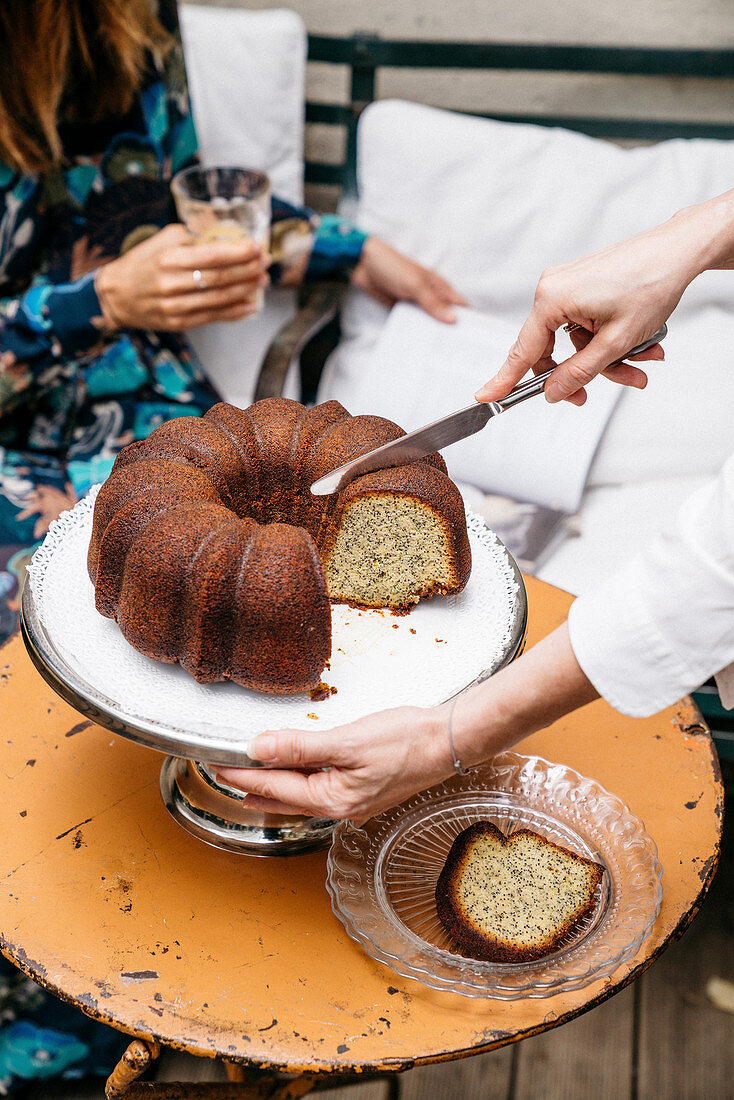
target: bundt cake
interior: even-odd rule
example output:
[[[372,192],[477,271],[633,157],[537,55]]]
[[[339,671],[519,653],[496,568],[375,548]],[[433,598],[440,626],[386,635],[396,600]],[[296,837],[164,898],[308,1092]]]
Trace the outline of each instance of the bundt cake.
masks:
[[[565,939],[594,909],[604,871],[603,866],[577,855],[527,828],[506,836],[492,823],[479,820],[459,834],[454,841],[438,881],[435,894],[438,917],[464,956],[500,962],[524,962],[539,959],[559,948]]]
[[[259,691],[285,695],[315,688],[331,651],[331,601],[405,610],[423,597],[460,591],[468,581],[471,565],[463,502],[438,453],[409,466],[364,475],[330,498],[311,495],[310,484],[334,468],[404,433],[397,425],[376,416],[351,416],[336,400],[308,409],[294,401],[276,398],[259,401],[244,411],[222,402],[200,417],[181,417],[162,424],[146,439],[123,448],[96,499],[88,562],[98,611],[117,621],[125,638],[146,656],[172,663],[178,662],[201,683],[229,679]]]

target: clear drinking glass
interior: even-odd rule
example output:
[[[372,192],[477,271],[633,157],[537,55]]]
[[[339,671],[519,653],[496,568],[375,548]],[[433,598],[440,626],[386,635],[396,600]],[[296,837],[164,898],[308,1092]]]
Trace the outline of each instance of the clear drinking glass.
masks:
[[[251,239],[267,248],[269,244],[271,213],[271,190],[269,178],[261,171],[232,167],[205,168],[195,165],[176,174],[171,181],[171,188],[179,217],[188,230],[200,241],[228,241]],[[264,302],[264,289],[259,287],[252,299],[259,312]]]

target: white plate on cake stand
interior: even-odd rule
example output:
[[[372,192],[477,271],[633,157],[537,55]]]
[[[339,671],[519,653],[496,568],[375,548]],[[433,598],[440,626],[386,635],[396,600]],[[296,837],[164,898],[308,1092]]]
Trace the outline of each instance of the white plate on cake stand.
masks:
[[[144,657],[129,645],[114,622],[99,615],[94,606],[94,589],[85,570],[96,491],[56,521],[32,560],[22,596],[22,632],[32,660],[47,682],[77,710],[113,732],[169,755],[161,772],[163,799],[179,822],[207,842],[233,850],[281,854],[328,842],[334,823],[304,818],[276,818],[239,809],[234,793],[216,782],[210,765],[260,766],[245,754],[247,740],[266,729],[328,729],[395,705],[436,705],[509,664],[523,647],[527,622],[527,598],[521,574],[510,554],[476,515],[467,519],[474,567],[465,591],[458,595],[421,603],[407,616],[395,616],[386,611],[353,609],[343,605],[332,607],[332,655],[323,680],[336,691],[323,700],[312,700],[308,693],[287,697],[259,694],[232,683],[201,685],[177,665],[167,665]]]

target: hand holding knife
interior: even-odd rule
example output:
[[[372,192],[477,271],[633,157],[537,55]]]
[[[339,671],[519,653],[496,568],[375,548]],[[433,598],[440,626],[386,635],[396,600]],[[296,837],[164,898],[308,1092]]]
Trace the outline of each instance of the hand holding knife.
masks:
[[[355,478],[372,471],[409,464],[480,431],[490,419],[526,400],[543,392],[545,384],[556,366],[540,374],[520,383],[503,398],[496,401],[483,403],[475,402],[466,407],[371,451],[345,464],[312,484],[311,491],[314,495],[328,495],[342,489]],[[649,338],[609,365],[613,366],[629,357],[640,354],[663,339],[667,333],[667,327],[664,323],[661,328]]]

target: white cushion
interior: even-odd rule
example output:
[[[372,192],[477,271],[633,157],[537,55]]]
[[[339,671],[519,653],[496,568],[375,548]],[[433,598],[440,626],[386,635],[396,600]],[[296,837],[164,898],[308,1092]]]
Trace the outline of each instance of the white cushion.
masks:
[[[288,10],[256,11],[182,3],[179,8],[190,93],[202,160],[207,165],[230,165],[259,169],[269,174],[275,194],[295,204],[303,202],[303,144],[305,67],[307,48],[306,26],[298,15]]]
[[[273,288],[266,292],[264,308],[260,314],[239,321],[210,324],[191,330],[188,337],[214,386],[225,400],[243,409],[252,403],[260,367],[269,347],[280,328],[292,318],[297,309],[296,292],[290,288]],[[300,401],[300,374],[298,362],[294,361],[289,368],[283,393],[287,397]]]
[[[251,11],[239,8],[222,8],[184,3],[179,9],[193,111],[203,163],[257,168],[269,174],[275,195],[297,205],[303,202],[303,147],[306,29],[300,17],[289,10]],[[262,314],[242,321],[199,327],[188,335],[213,383],[225,399],[242,407],[251,403],[261,362],[277,330],[297,311],[294,290],[268,290]],[[296,363],[290,369],[284,394],[297,398],[300,394],[300,381]]]
[[[587,489],[579,512],[570,523],[571,530],[542,562],[537,574],[541,579],[577,595],[593,589],[663,530],[671,528],[681,504],[708,479],[692,476],[638,480],[632,484],[600,486]]]
[[[632,483],[650,478],[714,476],[734,449],[734,272],[707,272],[691,285],[669,323],[669,333],[664,342],[666,357],[665,365],[651,364],[648,371],[649,383],[644,392],[625,389],[602,438],[587,481],[589,487]]]
[[[514,333],[528,312],[538,278],[546,266],[579,257],[664,220],[681,207],[726,191],[734,178],[734,142],[677,140],[631,150],[563,130],[485,120],[398,101],[381,101],[366,109],[359,124],[359,224],[452,280],[474,306]],[[734,369],[729,348],[734,347],[734,274],[710,271],[694,283],[670,321],[666,365],[650,365],[651,384],[646,392],[625,391],[616,407],[590,473],[590,484],[614,484],[652,478],[715,473],[732,447],[731,410],[734,406]],[[339,398],[349,409],[353,396],[361,395],[386,310],[352,292],[343,319],[345,338],[328,365],[321,393]],[[526,463],[532,480],[533,450],[520,432],[507,451],[508,469]],[[501,493],[492,469],[478,465],[471,477],[463,470],[464,479]],[[471,401],[473,389],[457,387],[454,408]],[[420,388],[420,364],[405,363],[404,368]],[[486,377],[500,364],[487,358]],[[563,442],[560,438],[558,460],[562,462]],[[594,385],[612,385],[601,378]]]

